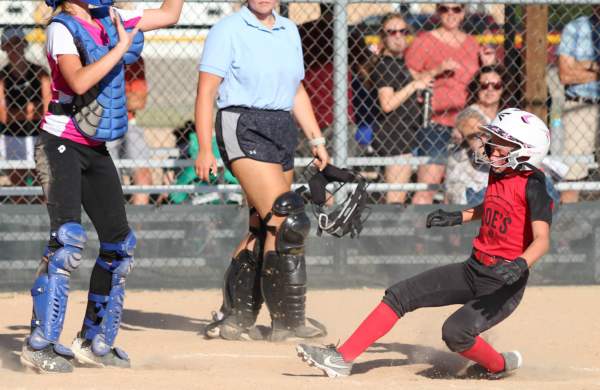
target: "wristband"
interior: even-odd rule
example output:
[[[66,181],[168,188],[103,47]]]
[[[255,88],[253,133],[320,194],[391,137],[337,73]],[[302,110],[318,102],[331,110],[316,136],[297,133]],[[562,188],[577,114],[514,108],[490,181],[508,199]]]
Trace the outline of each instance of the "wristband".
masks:
[[[309,145],[315,147],[321,145],[325,145],[326,143],[326,139],[323,137],[319,137],[309,140]]]

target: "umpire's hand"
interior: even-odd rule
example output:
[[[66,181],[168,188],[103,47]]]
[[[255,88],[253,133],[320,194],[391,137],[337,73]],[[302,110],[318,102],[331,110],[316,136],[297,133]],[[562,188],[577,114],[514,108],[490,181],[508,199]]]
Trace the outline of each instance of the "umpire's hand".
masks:
[[[462,224],[462,211],[448,212],[441,209],[437,209],[439,210],[434,211],[427,216],[426,223],[426,227],[430,228],[434,226],[442,227],[458,225]]]

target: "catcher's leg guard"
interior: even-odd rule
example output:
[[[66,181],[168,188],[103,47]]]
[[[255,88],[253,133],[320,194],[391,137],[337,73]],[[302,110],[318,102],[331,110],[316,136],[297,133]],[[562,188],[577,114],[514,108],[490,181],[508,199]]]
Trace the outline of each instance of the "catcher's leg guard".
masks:
[[[58,347],[57,353],[70,355],[70,351],[65,347],[58,345],[58,341],[62,331],[68,299],[70,274],[80,265],[82,258],[82,250],[87,240],[87,236],[84,229],[79,223],[71,222],[64,224],[55,232],[50,235],[59,244],[59,248],[55,250],[47,250],[46,256],[48,260],[47,272],[42,272],[37,278],[31,291],[33,299],[33,316],[31,325],[32,331],[31,335],[28,339],[28,344],[35,350],[42,350],[51,344],[55,344],[55,351]]]
[[[132,230],[123,241],[116,243],[110,243],[100,242],[100,255],[95,262],[97,266],[111,273],[111,286],[108,295],[102,295],[90,293],[87,299],[95,305],[94,311],[87,310],[81,337],[91,343],[91,350],[96,356],[103,357],[112,351],[123,360],[128,360],[125,352],[113,346],[120,326],[124,302],[126,277],[132,270],[134,263],[133,253],[136,245],[136,237]]]
[[[270,251],[265,254],[262,272],[262,293],[271,315],[273,332],[271,339],[278,339],[277,332],[283,331],[281,335],[292,332],[301,337],[313,337],[322,334],[321,330],[302,335],[305,324],[306,268],[304,253],[304,243],[310,228],[310,221],[306,214],[303,200],[296,192],[288,192],[281,195],[275,200],[272,211],[274,215],[287,217],[276,230],[269,226],[270,231],[275,233],[276,239],[276,251]]]
[[[266,229],[255,209],[250,209],[249,241],[255,240],[253,249],[243,249],[234,257],[225,273],[223,291],[223,304],[220,311],[220,317],[206,327],[205,334],[210,337],[215,337],[217,334],[226,339],[239,339],[244,331],[254,325],[263,301],[260,289],[260,275],[262,264],[262,248],[266,234]],[[212,332],[216,327],[220,327],[218,333]]]

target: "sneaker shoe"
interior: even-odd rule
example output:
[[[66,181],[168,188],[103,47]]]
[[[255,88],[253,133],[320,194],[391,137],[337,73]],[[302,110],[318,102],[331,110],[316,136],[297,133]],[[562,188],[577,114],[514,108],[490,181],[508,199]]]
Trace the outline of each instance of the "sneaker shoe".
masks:
[[[350,375],[353,364],[345,361],[341,355],[333,345],[328,346],[324,348],[320,347],[316,347],[304,344],[298,344],[296,348],[298,355],[302,360],[307,362],[310,366],[314,366],[320,369],[329,377],[344,377]]]
[[[516,370],[522,366],[522,362],[523,360],[521,354],[517,351],[507,352],[501,353],[502,357],[504,358],[505,366],[504,370],[494,373],[490,372],[482,366],[478,364],[473,365],[468,368],[466,376],[470,378],[484,379],[495,380],[504,378],[513,374]]]
[[[29,345],[27,337],[21,351],[20,361],[23,366],[33,369],[40,373],[69,373],[73,371],[73,366],[71,362],[72,356],[65,352],[64,354],[57,352],[57,349],[53,343],[44,348],[39,350],[34,349]],[[67,351],[69,349],[62,347]]]
[[[97,356],[92,350],[92,342],[78,336],[74,340],[71,348],[75,356],[76,361],[80,364],[95,367],[109,367],[130,368],[131,366],[130,361],[126,353],[119,348],[112,348],[105,356]]]
[[[499,377],[493,379],[499,379],[503,377],[509,376],[522,366],[523,360],[522,355],[517,351],[512,351],[508,352],[501,353],[504,359],[505,363],[505,369],[499,373],[491,374],[494,375],[500,375]]]

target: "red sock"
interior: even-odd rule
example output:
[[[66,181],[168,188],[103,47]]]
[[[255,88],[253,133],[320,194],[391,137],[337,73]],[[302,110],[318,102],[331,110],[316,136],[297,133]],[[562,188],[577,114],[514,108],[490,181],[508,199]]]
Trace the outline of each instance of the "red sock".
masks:
[[[399,318],[397,314],[385,303],[381,302],[369,315],[338,350],[346,362],[351,362],[355,359],[371,345],[380,338],[389,332]]]
[[[484,367],[491,372],[494,373],[504,370],[505,366],[504,358],[490,345],[479,336],[475,338],[475,344],[469,349],[459,353],[464,357],[474,361]]]

